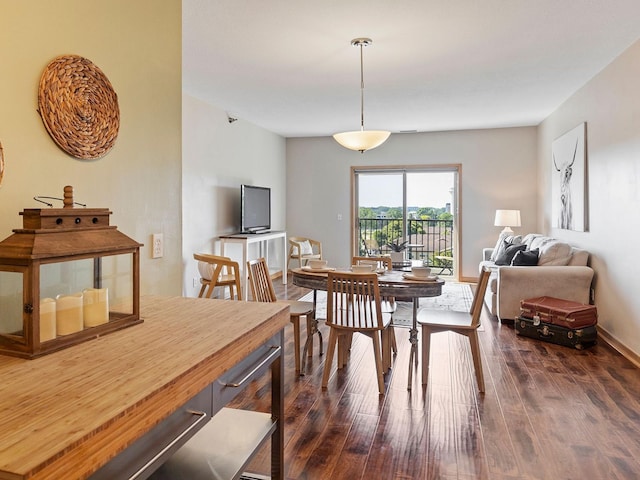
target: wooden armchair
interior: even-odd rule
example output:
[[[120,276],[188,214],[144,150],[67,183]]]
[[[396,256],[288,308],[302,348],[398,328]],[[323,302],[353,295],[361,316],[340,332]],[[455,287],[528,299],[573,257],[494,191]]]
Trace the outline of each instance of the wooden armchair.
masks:
[[[230,292],[230,300],[237,296],[237,300],[242,300],[242,293],[240,281],[240,275],[239,264],[228,257],[219,256],[208,254],[194,254],[194,259],[198,261],[198,267],[201,277],[201,288],[198,297],[202,297],[211,298],[215,287],[228,287]],[[234,288],[236,294],[234,295]]]
[[[322,245],[320,241],[304,237],[289,237],[289,253],[287,263],[287,270],[289,270],[290,261],[293,259],[297,260],[300,268],[307,264],[308,260],[315,259],[322,259]]]

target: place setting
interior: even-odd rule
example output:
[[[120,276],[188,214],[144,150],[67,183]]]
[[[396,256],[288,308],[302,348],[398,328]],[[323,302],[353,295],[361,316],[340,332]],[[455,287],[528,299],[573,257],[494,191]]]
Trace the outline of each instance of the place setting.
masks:
[[[381,267],[378,268],[375,263],[361,263],[359,264],[355,264],[350,266],[350,271],[354,273],[370,273],[374,272],[379,275],[383,275],[387,270]]]
[[[301,269],[308,272],[319,273],[326,273],[337,270],[335,269],[337,268],[328,266],[328,260],[312,259],[308,261],[308,265],[303,266]]]
[[[434,282],[438,280],[438,275],[431,275],[431,268],[426,266],[411,266],[411,272],[407,272],[403,274],[403,278],[407,280],[415,281],[428,282]]]

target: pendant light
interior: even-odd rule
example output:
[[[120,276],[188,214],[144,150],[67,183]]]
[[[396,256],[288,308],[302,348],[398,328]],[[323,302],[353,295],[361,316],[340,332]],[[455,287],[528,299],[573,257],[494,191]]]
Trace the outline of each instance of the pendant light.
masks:
[[[356,38],[351,41],[351,45],[355,46],[360,48],[361,93],[361,129],[358,131],[352,131],[334,134],[333,137],[339,144],[348,149],[363,152],[377,147],[384,143],[390,135],[390,131],[380,131],[364,130],[364,88],[363,65],[363,47],[371,45],[373,41],[369,38]]]

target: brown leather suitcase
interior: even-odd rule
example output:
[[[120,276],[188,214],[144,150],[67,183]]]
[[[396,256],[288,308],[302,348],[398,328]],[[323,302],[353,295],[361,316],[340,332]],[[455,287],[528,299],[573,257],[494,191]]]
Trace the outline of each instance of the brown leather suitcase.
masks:
[[[532,319],[532,320],[549,324],[556,325],[571,329],[578,329],[596,325],[597,321],[597,308],[593,305],[588,305],[577,302],[545,296],[521,300],[521,317]]]

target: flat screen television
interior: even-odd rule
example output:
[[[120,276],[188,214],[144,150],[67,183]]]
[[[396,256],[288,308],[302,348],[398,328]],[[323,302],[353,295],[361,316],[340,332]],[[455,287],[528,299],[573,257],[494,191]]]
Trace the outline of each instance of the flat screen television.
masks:
[[[243,184],[241,187],[241,232],[246,233],[258,233],[264,230],[269,230],[271,227],[271,189],[266,187],[252,186]]]

